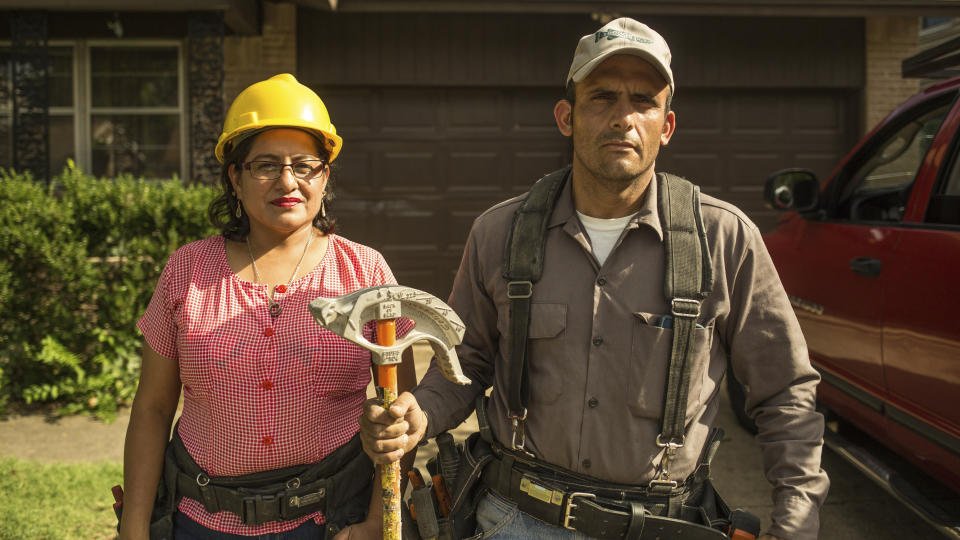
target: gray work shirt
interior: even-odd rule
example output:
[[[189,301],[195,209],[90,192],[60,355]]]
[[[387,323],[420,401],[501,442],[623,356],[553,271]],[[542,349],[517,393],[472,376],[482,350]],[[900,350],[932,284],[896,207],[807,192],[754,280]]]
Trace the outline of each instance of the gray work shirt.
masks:
[[[657,182],[651,182],[639,213],[631,220],[602,267],[593,256],[589,239],[574,211],[570,181],[566,183],[548,224],[543,277],[535,286],[532,299],[528,361],[530,392],[525,447],[539,458],[576,472],[619,483],[645,484],[654,478],[662,453],[655,443],[659,431],[672,331],[657,325],[670,310],[664,291],[664,245],[657,205]],[[702,211],[714,272],[713,291],[703,303],[696,336],[686,417],[687,439],[671,469],[673,479],[684,478],[693,471],[719,407],[719,385],[730,361],[740,380],[750,388],[746,410],[756,418],[766,475],[773,486],[774,507],[771,534],[789,539],[814,539],[819,529],[818,512],[830,484],[820,465],[824,420],[814,409],[818,374],[811,366],[799,325],[756,226],[736,207],[702,194]],[[467,326],[463,343],[457,349],[464,372],[475,382],[465,388],[448,382],[433,364],[414,393],[428,417],[428,437],[456,426],[470,414],[475,396],[492,385],[489,413],[492,430],[498,440],[509,446],[512,432],[506,411],[509,306],[502,266],[505,240],[522,196],[498,204],[478,217],[473,224],[449,302]]]

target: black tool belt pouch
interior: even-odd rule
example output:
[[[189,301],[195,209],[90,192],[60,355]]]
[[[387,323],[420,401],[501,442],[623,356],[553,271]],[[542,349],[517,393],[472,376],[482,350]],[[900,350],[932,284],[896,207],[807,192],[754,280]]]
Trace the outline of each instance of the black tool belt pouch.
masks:
[[[372,487],[373,465],[362,450],[358,435],[316,464],[302,465],[238,476],[210,477],[199,467],[186,450],[179,436],[175,435],[168,446],[164,473],[166,488],[163,502],[164,512],[171,506],[170,519],[180,497],[187,497],[202,503],[209,513],[228,511],[238,515],[246,525],[257,525],[270,522],[291,520],[321,510],[325,513],[328,536],[338,531],[343,527],[364,520],[367,511]],[[175,491],[175,497],[170,497],[171,485]]]
[[[486,489],[482,482],[478,482],[486,467],[494,458],[492,450],[489,443],[482,439],[479,432],[471,434],[464,442],[460,455],[459,466],[451,494],[451,509],[449,519],[452,523],[452,531],[454,539],[465,539],[473,536],[476,529],[476,510],[480,500],[486,494]]]

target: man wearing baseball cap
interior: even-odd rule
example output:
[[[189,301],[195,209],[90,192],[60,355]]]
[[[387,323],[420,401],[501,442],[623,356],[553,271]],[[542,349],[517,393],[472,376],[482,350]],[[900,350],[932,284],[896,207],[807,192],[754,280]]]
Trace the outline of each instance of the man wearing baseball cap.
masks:
[[[749,514],[729,511],[709,482],[709,466],[722,432],[711,428],[717,414],[719,384],[729,364],[748,389],[747,411],[756,420],[766,476],[773,486],[771,524],[762,539],[814,540],[818,535],[819,510],[830,484],[820,465],[824,419],[813,409],[818,373],[811,368],[801,330],[756,226],[736,207],[703,194],[690,182],[655,170],[656,157],[677,129],[677,114],[670,108],[675,86],[668,44],[656,31],[630,18],[619,18],[579,40],[566,81],[566,96],[553,109],[559,132],[573,140],[573,165],[542,177],[526,194],[492,207],[474,221],[449,301],[467,325],[458,353],[464,371],[475,383],[465,388],[448,383],[434,363],[412,394],[402,394],[387,411],[369,401],[360,420],[364,448],[375,462],[394,461],[422,440],[459,425],[476,406],[481,433],[468,438],[454,491],[454,517],[459,527],[475,509],[475,532],[486,538],[749,538],[760,526]]]

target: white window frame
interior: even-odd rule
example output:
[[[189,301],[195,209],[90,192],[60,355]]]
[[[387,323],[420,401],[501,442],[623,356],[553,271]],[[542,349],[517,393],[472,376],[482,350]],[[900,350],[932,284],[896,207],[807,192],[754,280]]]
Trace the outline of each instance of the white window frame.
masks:
[[[74,144],[75,162],[78,168],[85,173],[92,174],[91,118],[95,114],[154,113],[177,114],[180,136],[180,159],[179,176],[181,180],[189,178],[190,166],[190,155],[189,146],[190,138],[187,105],[188,84],[184,44],[183,40],[155,40],[127,39],[123,40],[49,40],[48,47],[73,47],[73,107],[51,106],[47,109],[50,116],[65,116],[72,113],[74,122]],[[90,52],[92,47],[104,47],[177,48],[178,94],[176,107],[93,107],[91,94],[92,78],[90,71]],[[11,47],[12,43],[8,41],[0,41],[0,46]],[[57,174],[61,171],[50,171],[51,175]],[[8,114],[12,115],[12,108]]]

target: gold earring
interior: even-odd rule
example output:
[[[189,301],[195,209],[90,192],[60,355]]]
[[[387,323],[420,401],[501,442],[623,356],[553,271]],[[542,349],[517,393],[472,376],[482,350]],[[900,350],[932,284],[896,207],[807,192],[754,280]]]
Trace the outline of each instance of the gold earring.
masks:
[[[321,202],[320,214],[321,218],[325,218],[326,217],[325,200],[326,199],[322,199]]]
[[[235,214],[238,219],[242,217],[242,205],[238,200],[236,209]]]

